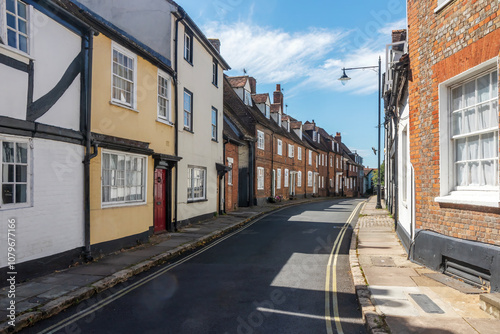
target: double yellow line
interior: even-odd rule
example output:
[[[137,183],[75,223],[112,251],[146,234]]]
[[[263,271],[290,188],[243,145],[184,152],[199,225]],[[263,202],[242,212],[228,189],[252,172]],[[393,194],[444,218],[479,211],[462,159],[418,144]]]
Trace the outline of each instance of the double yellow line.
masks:
[[[360,202],[353,211],[339,233],[336,239],[329,258],[327,265],[325,284],[325,313],[326,329],[328,334],[333,334],[332,322],[335,322],[337,334],[344,334],[340,320],[337,296],[337,290],[336,267],[339,253],[343,238],[350,224],[354,219],[359,208],[365,202]],[[333,319],[331,315],[331,305],[333,308]],[[330,294],[332,298],[330,299]]]

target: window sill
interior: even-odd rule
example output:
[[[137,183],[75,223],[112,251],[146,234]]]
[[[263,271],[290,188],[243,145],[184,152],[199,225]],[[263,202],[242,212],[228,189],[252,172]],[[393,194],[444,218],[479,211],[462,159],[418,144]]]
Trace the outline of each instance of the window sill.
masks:
[[[435,202],[442,203],[463,205],[478,206],[498,208],[499,206],[499,192],[473,191],[453,191],[448,195],[435,198]]]
[[[139,113],[139,110],[136,109],[128,105],[123,104],[119,102],[111,100],[109,103],[112,105],[123,108]]]
[[[167,120],[159,118],[158,118],[155,120],[159,123],[160,123],[170,126],[174,126],[174,123],[171,122]]]
[[[213,86],[214,86],[218,89],[219,88],[218,85],[212,82]]]
[[[6,51],[6,55],[10,57],[28,64],[30,60],[34,60],[34,58],[28,54],[15,48],[9,46],[4,44],[0,43],[0,48],[5,50]]]
[[[137,206],[146,205],[148,204],[144,201],[140,201],[142,202],[132,202],[118,203],[114,204],[101,203],[101,207],[102,209],[113,208],[130,207]]]
[[[189,64],[194,67],[193,62],[188,60],[189,59],[184,58],[185,61]]]
[[[6,211],[19,209],[23,209],[32,207],[31,203],[24,203],[20,204],[5,204],[2,206],[0,206],[0,211]]]
[[[217,143],[218,143],[218,140],[217,140],[213,138],[212,137],[211,141]]]
[[[434,13],[436,14],[438,13],[452,2],[455,0],[448,0],[444,2],[440,5],[435,8]]]
[[[194,131],[191,130],[185,127],[184,126],[183,131],[184,131],[188,132],[192,134],[194,134]]]
[[[198,199],[196,200],[188,200],[187,202],[188,204],[193,203],[203,202],[207,202],[209,200],[207,199]]]

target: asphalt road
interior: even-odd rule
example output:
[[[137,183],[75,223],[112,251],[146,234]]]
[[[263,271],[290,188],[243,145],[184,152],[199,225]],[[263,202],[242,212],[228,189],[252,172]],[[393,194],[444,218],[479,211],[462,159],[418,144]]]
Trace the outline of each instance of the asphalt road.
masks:
[[[241,333],[366,333],[357,302],[349,270],[348,255],[352,229],[358,217],[360,200],[353,199],[313,203],[287,208],[263,217],[239,231],[211,244],[197,252],[138,276],[120,285],[114,287],[54,317],[39,323],[24,331],[32,333]]]

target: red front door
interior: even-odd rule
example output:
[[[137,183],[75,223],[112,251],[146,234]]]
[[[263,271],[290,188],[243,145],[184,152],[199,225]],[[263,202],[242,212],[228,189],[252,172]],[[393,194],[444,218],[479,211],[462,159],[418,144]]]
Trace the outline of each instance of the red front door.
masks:
[[[161,232],[166,230],[166,218],[167,214],[166,205],[166,170],[162,169],[155,169],[154,194],[154,232]]]

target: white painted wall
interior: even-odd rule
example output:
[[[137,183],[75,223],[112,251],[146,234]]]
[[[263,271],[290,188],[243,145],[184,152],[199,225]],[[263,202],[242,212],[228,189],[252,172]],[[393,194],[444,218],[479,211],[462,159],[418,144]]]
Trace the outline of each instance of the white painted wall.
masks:
[[[7,235],[6,221],[12,218],[16,219],[16,263],[19,263],[56,254],[83,246],[84,242],[83,193],[83,164],[81,163],[84,152],[83,146],[35,138],[31,152],[31,207],[7,209],[0,210],[0,221],[4,228],[0,228],[0,248],[6,249]],[[7,256],[0,257],[0,267],[5,267],[7,263]],[[14,139],[20,137],[0,135],[0,137]]]
[[[2,64],[0,64],[0,115],[18,119],[26,119],[28,82],[28,74]],[[5,50],[0,47],[0,54],[6,54]]]
[[[59,81],[68,67],[81,50],[81,38],[77,35],[58,23],[36,10],[33,10],[33,21],[36,22],[36,28],[34,36],[32,40],[32,55],[35,59],[34,70],[34,88],[33,97],[34,101],[49,92]],[[36,121],[42,123],[75,130],[79,131],[80,109],[80,77],[78,76],[67,90],[61,99],[44,115]]]
[[[197,38],[194,38],[193,49],[193,66],[183,58],[184,37],[184,25],[179,23],[179,40],[178,57],[179,89],[178,93],[179,105],[179,155],[183,159],[178,163],[179,173],[178,200],[178,220],[180,221],[205,214],[216,212],[218,199],[216,163],[224,164],[223,157],[223,142],[222,138],[223,122],[223,87],[221,83],[218,88],[212,84],[212,56],[200,43]],[[194,166],[207,167],[207,201],[187,203],[187,169],[190,165]],[[183,130],[184,119],[183,112],[183,101],[184,87],[193,93],[193,133]],[[211,114],[212,106],[218,110],[218,142],[211,141]],[[219,66],[219,81],[223,76],[222,70]]]
[[[408,98],[407,98],[402,112],[400,117],[400,121],[398,125],[398,155],[399,159],[398,164],[398,185],[399,183],[398,200],[399,224],[405,231],[409,235],[411,235],[411,218],[413,198],[411,182],[411,169],[409,143],[410,132],[409,127],[409,109]],[[402,156],[404,151],[403,146],[402,134],[405,128],[408,134],[407,141],[406,157],[407,161],[406,174],[406,200],[403,200],[404,196],[403,191],[403,171]]]

